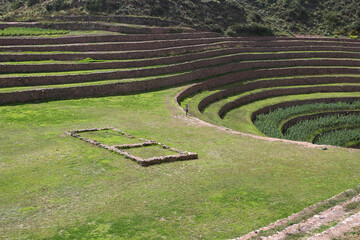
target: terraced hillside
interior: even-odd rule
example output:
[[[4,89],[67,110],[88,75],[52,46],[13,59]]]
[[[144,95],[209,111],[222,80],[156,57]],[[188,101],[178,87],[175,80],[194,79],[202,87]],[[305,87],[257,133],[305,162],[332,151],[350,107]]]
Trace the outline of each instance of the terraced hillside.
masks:
[[[231,70],[192,85],[182,91],[178,96],[178,100],[183,106],[188,105],[191,113],[198,118],[239,131],[259,135],[265,135],[276,138],[282,138],[328,145],[335,145],[347,147],[358,147],[360,138],[358,121],[359,99],[359,52],[360,46],[358,41],[341,39],[309,38],[286,39],[282,38],[259,38],[250,42],[242,42],[241,53],[236,53],[232,55],[238,61],[229,64]]]
[[[119,35],[71,36],[51,38],[1,38],[0,43],[1,76],[0,83],[1,104],[57,99],[65,99],[133,93],[195,82],[200,82],[183,91],[178,100],[190,104],[190,112],[196,116],[215,123],[222,124],[236,130],[258,134],[262,133],[272,137],[306,141],[317,143],[356,147],[359,143],[359,123],[342,124],[332,116],[348,117],[348,110],[358,110],[357,105],[344,108],[318,107],[312,108],[309,103],[357,102],[359,90],[360,41],[345,39],[267,37],[261,38],[225,38],[209,32],[200,32],[186,28],[138,26],[124,24],[63,22],[48,25],[58,29],[93,29],[144,34]],[[303,133],[299,124],[308,126],[314,122],[325,122],[308,130],[307,136],[298,136],[290,132]],[[301,105],[306,105],[283,116],[281,112],[268,114],[275,109]],[[0,26],[40,26],[40,23],[5,23]],[[335,133],[341,141],[329,141]],[[170,33],[172,28],[181,33]],[[187,97],[196,93],[191,99]],[[259,130],[253,126],[253,121]]]
[[[117,234],[131,240],[140,232],[144,233],[139,239],[149,239],[165,236],[191,239],[214,239],[236,237],[301,209],[358,183],[357,170],[358,150],[332,149],[336,154],[329,156],[310,150],[315,156],[301,155],[303,148],[278,144],[259,142],[251,138],[242,139],[226,134],[192,127],[194,119],[186,118],[187,126],[181,126],[180,136],[172,136],[169,132],[178,127],[179,116],[167,118],[174,109],[160,102],[161,97],[172,103],[168,95],[176,98],[176,103],[184,108],[187,104],[190,114],[209,123],[249,134],[355,148],[360,146],[360,42],[356,40],[324,38],[255,37],[230,38],[182,27],[99,23],[81,23],[65,22],[45,26],[71,31],[62,35],[30,37],[0,37],[0,100],[2,115],[0,122],[10,140],[8,146],[6,137],[0,136],[3,145],[8,147],[13,155],[18,146],[28,145],[36,149],[34,157],[42,160],[49,158],[55,161],[30,173],[48,175],[51,168],[58,182],[70,176],[64,169],[52,169],[57,160],[71,161],[71,171],[78,171],[77,164],[87,164],[87,158],[115,157],[98,149],[84,149],[70,140],[58,140],[60,128],[62,132],[89,127],[117,127],[162,143],[162,138],[180,143],[186,150],[199,152],[199,159],[173,170],[171,165],[138,170],[121,163],[125,170],[119,175],[114,174],[116,181],[101,185],[112,178],[107,175],[111,168],[106,159],[101,163],[105,166],[97,170],[98,159],[71,177],[70,185],[80,189],[84,185],[88,192],[67,188],[69,182],[29,192],[28,187],[12,187],[12,183],[21,185],[19,179],[10,182],[6,174],[13,178],[14,169],[1,176],[7,181],[3,192],[12,191],[1,204],[6,236],[16,236],[36,228],[33,238],[41,238],[43,231],[54,240],[68,235],[73,238],[111,237]],[[0,23],[0,28],[15,27],[46,27],[40,23]],[[112,223],[95,220],[78,215],[78,209],[98,214]],[[19,200],[24,188],[25,195],[41,206],[29,207]],[[106,199],[113,210],[113,204],[121,209],[110,213],[106,206],[99,206],[99,197]],[[104,172],[106,176],[99,181],[100,189],[86,183]],[[359,194],[357,190],[335,203],[354,203],[353,197]],[[57,212],[41,210],[43,205],[50,206],[60,212],[64,222],[58,221]],[[236,161],[246,151],[253,151],[257,157]],[[54,153],[44,153],[48,137],[53,144]],[[19,230],[18,223],[24,219],[30,227]],[[87,197],[96,195],[84,207],[83,200],[77,196]],[[219,152],[215,151],[216,145],[225,143],[227,147]],[[262,150],[265,145],[269,148],[277,146],[276,153]],[[36,133],[22,133],[22,128],[36,129]],[[42,192],[59,191],[50,196],[41,197]],[[188,168],[197,167],[197,160],[202,168],[191,173]],[[282,171],[285,166],[297,166],[296,170]],[[133,178],[137,179],[130,183],[133,188],[121,184]],[[9,169],[14,167],[5,161],[0,165]],[[120,96],[131,100],[97,97]],[[175,237],[179,227],[185,234]],[[296,165],[306,158],[305,167]],[[343,159],[345,155],[346,169],[341,168]],[[66,221],[70,221],[75,228],[69,229]],[[11,139],[20,135],[28,136],[23,139]],[[178,188],[184,188],[186,193],[179,194]],[[21,167],[32,169],[31,164],[25,164]],[[81,163],[74,156],[84,156]],[[216,221],[217,227],[210,227],[212,221]],[[66,212],[58,208],[67,205]],[[115,126],[98,126],[98,124],[110,124]],[[355,214],[357,206],[348,213]],[[225,139],[217,140],[218,133]],[[277,155],[283,149],[284,157]],[[107,191],[113,191],[114,200]],[[70,200],[60,197],[67,194]],[[111,235],[101,235],[103,230]],[[122,235],[115,228],[127,233]],[[52,100],[81,99],[69,101]],[[339,180],[334,188],[334,179]],[[66,147],[56,145],[58,141]],[[199,196],[196,200],[188,196]],[[152,115],[152,108],[158,111]]]

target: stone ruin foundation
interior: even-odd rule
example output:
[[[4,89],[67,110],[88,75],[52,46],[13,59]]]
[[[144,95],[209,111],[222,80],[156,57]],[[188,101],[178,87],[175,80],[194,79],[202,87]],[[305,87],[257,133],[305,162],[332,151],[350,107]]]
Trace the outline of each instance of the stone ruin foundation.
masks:
[[[171,148],[161,143],[154,141],[141,138],[138,139],[143,142],[131,144],[111,145],[107,145],[99,142],[95,140],[80,136],[79,134],[87,132],[91,132],[107,130],[111,130],[117,132],[130,139],[135,137],[115,128],[93,128],[91,129],[85,129],[77,130],[66,132],[66,134],[96,146],[101,147],[110,151],[115,152],[128,158],[136,162],[143,167],[147,166],[169,162],[189,160],[198,159],[198,154]],[[167,150],[174,152],[174,155],[160,156],[148,158],[145,159],[137,156],[135,156],[126,151],[126,149],[145,147],[153,145],[158,145]]]

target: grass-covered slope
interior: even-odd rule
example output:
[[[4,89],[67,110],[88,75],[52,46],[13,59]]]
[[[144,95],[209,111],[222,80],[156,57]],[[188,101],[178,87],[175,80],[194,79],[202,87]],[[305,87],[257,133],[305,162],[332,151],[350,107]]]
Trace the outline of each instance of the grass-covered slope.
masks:
[[[316,148],[306,149],[299,145],[272,142],[234,135],[189,121],[177,107],[172,99],[181,88],[165,90],[134,95],[50,102],[0,107],[0,165],[0,193],[1,237],[7,239],[92,239],[162,239],[227,239],[236,237],[287,216],[321,200],[326,199],[358,184],[359,168],[358,151],[335,148],[325,151]],[[144,168],[125,158],[64,135],[66,131],[77,129],[109,126],[115,127],[135,136],[156,140],[170,146],[199,153],[199,160],[166,164]]]

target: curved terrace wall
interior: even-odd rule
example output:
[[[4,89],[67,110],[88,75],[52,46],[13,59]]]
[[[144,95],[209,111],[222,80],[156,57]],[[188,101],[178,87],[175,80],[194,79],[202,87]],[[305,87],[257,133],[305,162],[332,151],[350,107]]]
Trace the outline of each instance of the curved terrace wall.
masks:
[[[293,95],[306,94],[322,92],[356,92],[360,91],[360,86],[353,85],[355,86],[329,86],[307,87],[293,88],[277,89],[264,91],[248,95],[235,100],[224,105],[218,112],[219,117],[222,118],[230,111],[241,106],[255,101],[273,97],[288,95]]]
[[[212,43],[225,41],[230,42],[237,42],[231,38],[227,38],[220,37],[216,38],[188,39],[171,40],[165,41],[132,42],[122,43],[112,43],[90,44],[74,44],[70,44],[47,46],[36,46],[38,45],[30,46],[10,46],[0,47],[0,51],[99,51],[122,50],[133,50],[135,49],[140,50],[156,48],[161,48],[178,46],[191,44],[192,45],[204,43]],[[319,46],[348,47],[350,43],[342,42],[327,42],[315,41],[311,42],[305,41],[262,41],[258,42],[238,42],[241,46],[248,47],[281,47],[310,46]],[[353,47],[360,48],[360,43],[352,43],[351,46]]]
[[[304,75],[316,75],[339,74],[359,74],[360,70],[356,69],[348,68],[335,67],[327,68],[303,67],[305,68],[294,68],[272,69],[267,69],[253,70],[233,73],[223,76],[219,77],[215,77],[200,83],[191,86],[185,89],[181,93],[178,98],[178,102],[180,102],[185,98],[194,94],[200,91],[211,89],[233,83],[242,81],[255,79],[259,78],[274,77],[299,76]]]
[[[296,78],[290,79],[292,78],[283,79],[267,80],[252,82],[239,86],[226,89],[208,96],[201,100],[198,105],[198,110],[201,112],[209,105],[213,102],[234,95],[262,88],[276,87],[285,86],[308,85],[326,84],[337,83],[359,83],[359,79],[356,77],[339,77],[333,76],[335,77],[314,77]]]
[[[185,63],[155,68],[128,70],[97,73],[82,74],[78,75],[74,74],[70,75],[44,76],[18,77],[6,77],[0,78],[0,87],[26,86],[35,85],[42,85],[57,84],[94,81],[115,79],[130,78],[159,75],[164,74],[182,72],[199,69],[197,71],[202,73],[204,77],[210,77],[219,74],[228,73],[228,72],[245,70],[251,68],[266,68],[282,66],[288,67],[301,65],[304,66],[336,66],[341,65],[356,66],[360,66],[360,61],[346,60],[315,60],[293,61],[269,61],[238,63],[233,63],[212,67],[206,67],[210,64],[214,65],[224,63],[224,60],[231,60],[233,56],[221,58]],[[359,73],[360,69],[354,68],[345,68],[333,67],[331,68],[323,68],[318,71],[324,73],[332,73],[336,70],[339,74],[343,73],[354,74]],[[266,70],[258,70],[254,72],[250,71],[242,72],[242,79],[248,79],[256,77],[270,77],[271,69]],[[304,68],[300,68],[298,69],[278,69],[284,71],[283,77],[288,71],[299,72],[304,72]],[[216,80],[210,80],[203,83],[207,85],[219,86]],[[228,83],[235,80],[227,80],[227,82],[222,82],[222,84]]]
[[[222,49],[224,50],[219,50],[188,54],[179,56],[173,56],[161,58],[148,59],[135,61],[133,61],[89,63],[73,64],[75,63],[61,64],[27,64],[21,65],[17,64],[1,65],[0,73],[17,73],[46,72],[67,71],[88,70],[103,69],[118,68],[141,67],[153,65],[157,65],[172,64],[180,62],[191,61],[203,58],[215,57],[224,58],[220,55],[227,54],[235,54],[237,49]],[[313,53],[309,52],[310,53],[301,53],[257,54],[246,54],[234,56],[231,57],[232,61],[245,60],[274,59],[284,59],[303,58],[326,57],[326,52]],[[360,57],[360,53],[341,53],[341,52],[328,53],[328,58],[334,57],[335,58],[353,58]]]
[[[0,38],[0,46],[11,45],[32,45],[55,44],[62,44],[85,43],[110,42],[120,42],[143,41],[165,40],[180,39],[187,39],[210,38],[218,37],[218,33],[206,32],[190,32],[188,33],[179,33],[157,34],[142,34],[120,35],[81,35],[77,36],[71,35],[59,37],[4,37]]]

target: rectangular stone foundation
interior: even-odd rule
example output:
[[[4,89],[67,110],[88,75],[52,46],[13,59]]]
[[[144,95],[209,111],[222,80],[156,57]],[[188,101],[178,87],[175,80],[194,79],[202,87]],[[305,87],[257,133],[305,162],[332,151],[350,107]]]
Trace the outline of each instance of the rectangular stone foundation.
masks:
[[[135,137],[115,128],[94,128],[90,129],[85,129],[70,131],[66,133],[66,134],[84,141],[96,146],[101,147],[110,151],[115,152],[128,158],[136,162],[142,166],[147,166],[169,162],[191,160],[198,159],[198,154],[185,151],[181,151],[174,148],[170,148],[164,144],[149,140],[141,138],[139,139],[144,142],[139,143],[115,145],[109,145],[103,144],[95,140],[83,137],[82,138],[79,134],[86,132],[90,132],[107,130],[111,130],[119,133],[129,138],[133,138]],[[174,155],[160,156],[148,158],[145,159],[137,156],[133,155],[126,151],[126,149],[146,147],[147,146],[158,145],[165,149],[169,151],[173,151],[175,153]]]

